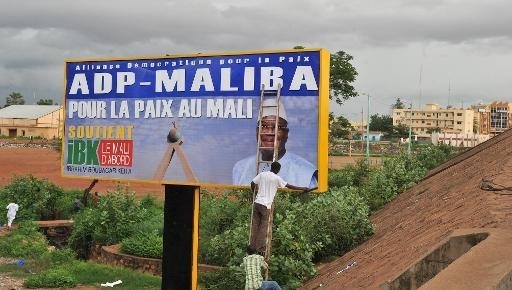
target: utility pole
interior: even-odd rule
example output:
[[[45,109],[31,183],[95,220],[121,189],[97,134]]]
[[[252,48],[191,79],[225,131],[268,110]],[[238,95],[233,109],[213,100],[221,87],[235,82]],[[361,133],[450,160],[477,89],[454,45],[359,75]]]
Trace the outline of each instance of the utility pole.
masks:
[[[370,96],[371,95],[367,94],[368,100],[367,106],[368,104],[367,113],[367,127],[366,144],[366,157],[368,165],[370,165],[369,145],[369,132],[370,114]]]
[[[412,101],[410,104],[410,117],[409,132],[409,136],[408,151],[409,156],[411,153],[412,135]]]
[[[353,132],[352,129],[349,133],[349,157],[351,157],[352,147]]]
[[[361,153],[363,150],[363,139],[364,141],[363,137],[364,133],[363,124],[364,120],[363,113],[363,108],[362,106],[361,113]]]

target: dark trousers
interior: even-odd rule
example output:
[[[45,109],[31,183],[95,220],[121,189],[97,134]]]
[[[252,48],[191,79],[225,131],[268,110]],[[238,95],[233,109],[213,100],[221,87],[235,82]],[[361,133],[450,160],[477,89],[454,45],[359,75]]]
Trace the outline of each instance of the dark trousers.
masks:
[[[254,202],[253,207],[253,211],[251,233],[251,237],[250,246],[256,250],[261,253],[265,251],[266,245],[266,241],[270,210],[265,206]]]

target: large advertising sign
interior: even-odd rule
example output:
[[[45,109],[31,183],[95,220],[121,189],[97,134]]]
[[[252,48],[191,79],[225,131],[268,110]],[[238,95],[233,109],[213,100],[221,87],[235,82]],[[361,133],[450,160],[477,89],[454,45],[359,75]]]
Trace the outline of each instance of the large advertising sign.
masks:
[[[164,184],[247,186],[256,175],[257,162],[260,171],[268,170],[270,163],[258,162],[256,156],[262,161],[271,161],[274,149],[274,139],[277,133],[278,160],[282,166],[279,174],[290,184],[315,188],[324,192],[327,188],[327,160],[329,53],[323,49],[268,51],[241,53],[180,55],[150,58],[67,61],[65,75],[65,132],[63,142],[62,172],[64,176],[156,182]]]

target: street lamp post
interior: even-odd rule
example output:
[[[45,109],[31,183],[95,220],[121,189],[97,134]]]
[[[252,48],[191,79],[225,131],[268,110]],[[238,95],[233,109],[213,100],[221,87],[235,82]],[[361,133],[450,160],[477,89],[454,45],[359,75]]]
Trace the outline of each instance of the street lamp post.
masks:
[[[367,117],[367,127],[366,144],[366,158],[369,166],[370,162],[370,158],[369,143],[369,133],[370,115],[370,96],[371,95],[367,94],[368,100]]]
[[[409,132],[409,136],[408,151],[409,156],[411,153],[412,135],[412,101],[410,104],[410,115]]]

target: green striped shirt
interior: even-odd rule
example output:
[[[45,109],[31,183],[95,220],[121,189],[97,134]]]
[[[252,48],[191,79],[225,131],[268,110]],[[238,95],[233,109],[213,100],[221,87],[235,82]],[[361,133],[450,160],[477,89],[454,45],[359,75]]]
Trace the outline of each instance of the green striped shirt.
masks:
[[[255,254],[244,257],[242,266],[246,273],[245,290],[256,290],[260,288],[262,284],[263,280],[261,272],[262,267],[267,268],[268,267],[265,261],[263,256],[256,254]]]

